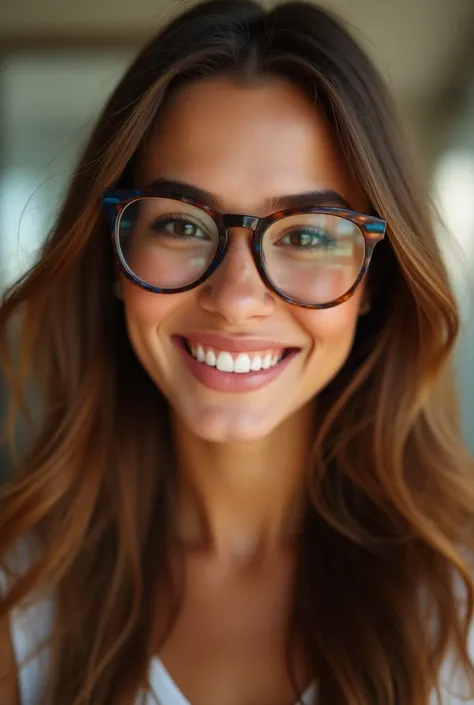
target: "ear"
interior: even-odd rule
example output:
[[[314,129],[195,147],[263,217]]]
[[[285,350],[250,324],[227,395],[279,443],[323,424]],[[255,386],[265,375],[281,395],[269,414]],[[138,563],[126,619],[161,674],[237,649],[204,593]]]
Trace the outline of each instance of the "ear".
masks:
[[[371,310],[371,308],[372,308],[370,299],[367,297],[365,298],[364,298],[361,304],[359,311],[359,316],[363,316],[368,314]]]

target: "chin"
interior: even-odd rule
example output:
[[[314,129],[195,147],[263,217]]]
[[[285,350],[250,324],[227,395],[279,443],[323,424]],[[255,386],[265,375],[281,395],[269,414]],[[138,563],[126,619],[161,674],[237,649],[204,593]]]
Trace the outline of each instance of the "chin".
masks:
[[[176,409],[177,414],[182,422],[192,434],[206,441],[216,443],[247,443],[259,440],[269,435],[279,424],[279,420],[265,409],[260,410],[241,407],[234,407],[230,408],[223,405],[207,405],[198,409],[194,408],[190,405],[186,405],[186,409]]]

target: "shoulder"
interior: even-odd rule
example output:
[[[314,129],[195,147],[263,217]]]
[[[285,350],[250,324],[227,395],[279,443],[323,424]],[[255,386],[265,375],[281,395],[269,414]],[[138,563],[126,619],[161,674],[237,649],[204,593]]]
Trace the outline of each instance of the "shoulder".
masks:
[[[36,597],[32,595],[22,604],[17,606],[2,619],[0,626],[0,702],[15,705],[35,705],[40,699],[42,678],[48,665],[48,654],[47,643],[51,633],[53,621],[53,601],[51,597]],[[23,539],[7,556],[2,558],[0,566],[0,594],[6,595],[16,580],[28,570],[37,555],[38,545],[32,539]],[[9,688],[4,694],[2,687]]]
[[[438,682],[442,698],[440,705],[466,705],[466,703],[473,703],[473,690],[474,685],[460,661],[456,650],[451,646],[445,657],[440,670]],[[458,599],[459,611],[459,617],[465,618],[469,602],[466,589],[457,575],[454,580],[454,592]],[[473,666],[474,664],[474,621],[470,622],[466,646],[467,654]],[[468,564],[471,568],[471,574],[474,575],[473,556],[468,556]],[[439,705],[434,692],[430,705]]]

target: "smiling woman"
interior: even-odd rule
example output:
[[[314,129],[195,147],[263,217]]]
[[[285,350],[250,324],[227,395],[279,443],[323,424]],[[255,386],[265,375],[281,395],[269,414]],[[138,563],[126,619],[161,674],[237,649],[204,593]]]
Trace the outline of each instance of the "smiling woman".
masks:
[[[373,67],[342,26],[323,10],[300,2],[267,11],[250,2],[220,0],[199,5],[172,22],[143,50],[109,101],[73,180],[62,211],[34,269],[8,293],[0,311],[1,350],[12,393],[12,418],[24,416],[31,382],[42,403],[27,451],[9,485],[0,493],[0,554],[2,558],[4,701],[32,705],[125,705],[157,701],[162,705],[428,705],[437,691],[445,698],[444,667],[453,659],[464,671],[456,686],[474,688],[468,633],[473,615],[473,465],[459,439],[449,365],[458,325],[457,310],[432,229],[426,193],[412,170],[390,100]]]

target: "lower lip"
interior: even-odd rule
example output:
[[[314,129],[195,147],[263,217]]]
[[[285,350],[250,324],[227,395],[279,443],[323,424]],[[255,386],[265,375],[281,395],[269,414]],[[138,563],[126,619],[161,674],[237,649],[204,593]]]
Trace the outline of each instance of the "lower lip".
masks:
[[[290,351],[283,360],[273,367],[256,372],[242,373],[222,372],[213,367],[198,361],[190,355],[185,346],[183,338],[175,338],[176,343],[186,364],[195,377],[204,385],[209,388],[217,391],[238,393],[257,390],[262,388],[278,377],[286,368],[291,361],[299,352],[298,350]]]

